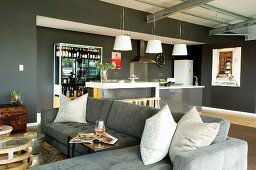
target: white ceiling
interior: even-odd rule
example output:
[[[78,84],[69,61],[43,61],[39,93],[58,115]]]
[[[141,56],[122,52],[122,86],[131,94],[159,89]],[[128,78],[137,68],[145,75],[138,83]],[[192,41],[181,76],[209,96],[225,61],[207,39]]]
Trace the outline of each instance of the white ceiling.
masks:
[[[169,16],[170,18],[179,19],[182,17],[182,20],[188,22],[209,27],[215,28],[223,26],[227,24],[232,24],[244,21],[240,19],[233,16],[220,13],[213,10],[206,9],[199,6],[198,7],[192,8],[182,12],[183,14],[179,13]],[[256,4],[256,0],[215,0],[207,4],[209,5],[220,8],[224,10],[232,12],[249,18],[256,18],[256,9],[255,11]],[[102,1],[113,4],[126,6],[126,7],[151,13],[155,12],[154,11],[154,5],[158,7],[157,10],[158,11],[164,8],[170,7],[174,5],[178,4],[182,2],[181,0],[100,0]]]

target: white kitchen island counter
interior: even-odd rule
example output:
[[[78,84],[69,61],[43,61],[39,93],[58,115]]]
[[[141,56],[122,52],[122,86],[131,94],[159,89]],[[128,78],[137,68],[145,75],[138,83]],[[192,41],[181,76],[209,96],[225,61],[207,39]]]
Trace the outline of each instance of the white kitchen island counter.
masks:
[[[129,82],[108,82],[104,83],[98,82],[86,82],[86,86],[88,89],[89,96],[97,98],[130,98],[149,97],[159,97],[159,83],[157,82],[137,82],[133,83]]]

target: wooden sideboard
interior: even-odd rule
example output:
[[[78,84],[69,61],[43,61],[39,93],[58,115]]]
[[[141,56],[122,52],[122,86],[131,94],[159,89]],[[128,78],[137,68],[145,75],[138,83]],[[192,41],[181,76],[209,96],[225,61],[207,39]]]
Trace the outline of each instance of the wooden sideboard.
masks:
[[[25,106],[23,105],[2,104],[1,104],[0,107],[0,120],[3,124],[12,126],[14,132],[26,132],[27,126],[27,110]]]

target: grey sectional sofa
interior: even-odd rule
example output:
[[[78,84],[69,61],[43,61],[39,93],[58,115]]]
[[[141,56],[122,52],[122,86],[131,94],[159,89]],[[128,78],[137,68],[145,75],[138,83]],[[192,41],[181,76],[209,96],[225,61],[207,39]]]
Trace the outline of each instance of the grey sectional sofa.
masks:
[[[200,148],[196,150],[184,153],[176,157],[174,163],[171,162],[168,156],[160,162],[151,165],[145,166],[142,161],[140,155],[140,148],[139,146],[146,119],[157,113],[160,110],[150,107],[130,104],[116,101],[88,98],[86,118],[87,123],[84,124],[68,122],[64,123],[53,123],[58,110],[54,109],[44,110],[42,113],[41,128],[46,137],[47,142],[61,151],[66,154],[70,153],[68,149],[73,150],[76,157],[61,161],[45,165],[33,167],[32,169],[67,169],[78,170],[82,169],[99,170],[112,169],[117,170],[124,169],[131,170],[136,169],[173,170],[235,170],[247,170],[247,143],[242,140],[226,137],[229,129],[229,123],[222,119],[207,117],[202,117],[204,122],[220,122],[221,126],[218,134],[210,146]],[[94,132],[94,124],[98,119],[102,119],[106,122],[107,132],[118,138],[119,147],[113,150],[104,151],[88,154],[89,150],[80,144],[75,144],[73,148],[68,146],[68,134],[75,132]],[[172,113],[176,123],[182,117],[183,113]]]

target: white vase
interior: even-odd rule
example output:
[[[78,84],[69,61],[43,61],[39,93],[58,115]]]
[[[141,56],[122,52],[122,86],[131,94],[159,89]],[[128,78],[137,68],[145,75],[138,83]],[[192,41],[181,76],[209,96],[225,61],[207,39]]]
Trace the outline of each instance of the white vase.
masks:
[[[101,70],[101,75],[100,75],[102,83],[103,82],[107,82],[108,76],[107,70]]]

